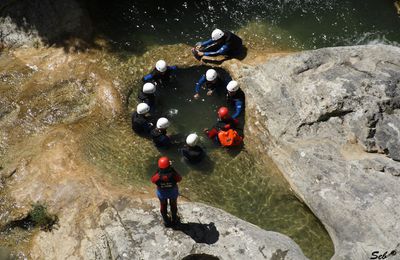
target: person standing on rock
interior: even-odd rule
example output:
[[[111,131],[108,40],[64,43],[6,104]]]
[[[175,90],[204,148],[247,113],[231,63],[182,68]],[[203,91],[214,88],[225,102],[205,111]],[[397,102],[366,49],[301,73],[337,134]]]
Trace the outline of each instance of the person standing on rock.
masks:
[[[233,119],[236,119],[241,113],[244,107],[245,97],[245,93],[241,90],[237,81],[232,80],[228,83],[227,88],[228,93],[227,94],[227,102],[229,106],[235,107],[235,112],[232,116]]]
[[[157,189],[156,194],[160,201],[160,210],[163,220],[165,227],[173,226],[179,223],[177,203],[177,199],[179,194],[178,187],[177,183],[181,181],[182,178],[179,174],[171,165],[171,163],[168,157],[161,157],[158,161],[158,169],[151,179],[152,183],[157,184]],[[168,202],[169,202],[171,214],[171,218],[169,218],[168,213]]]
[[[159,60],[158,62],[157,60],[155,67],[152,71],[152,72],[144,76],[142,80],[145,82],[153,82],[158,85],[165,86],[169,83],[170,80],[177,68],[176,66],[167,66],[167,63],[163,60]]]
[[[223,55],[229,58],[234,57],[240,55],[243,49],[242,39],[240,37],[229,31],[223,31],[219,29],[215,29],[211,35],[211,39],[206,41],[197,43],[195,47],[191,50],[196,59],[200,59],[205,56],[216,56]]]
[[[195,87],[195,93],[194,98],[197,99],[200,97],[200,88],[204,85],[207,91],[207,96],[211,96],[215,91],[222,90],[226,87],[227,83],[214,69],[208,69],[205,74],[201,76]]]

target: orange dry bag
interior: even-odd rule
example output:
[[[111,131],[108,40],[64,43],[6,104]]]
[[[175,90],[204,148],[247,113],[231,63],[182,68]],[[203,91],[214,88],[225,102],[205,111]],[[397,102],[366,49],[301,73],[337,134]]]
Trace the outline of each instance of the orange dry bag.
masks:
[[[241,144],[243,139],[238,133],[238,132],[232,129],[230,129],[226,131],[220,131],[218,134],[218,138],[222,146],[227,147],[233,146],[237,146]]]

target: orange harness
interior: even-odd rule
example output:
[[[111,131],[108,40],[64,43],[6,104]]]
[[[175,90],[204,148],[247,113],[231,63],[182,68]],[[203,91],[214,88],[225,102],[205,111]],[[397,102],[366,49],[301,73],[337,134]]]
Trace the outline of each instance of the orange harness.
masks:
[[[243,139],[238,133],[238,132],[232,129],[230,129],[226,131],[220,131],[218,134],[218,138],[222,146],[227,147],[233,146],[237,146],[241,144],[243,140]]]

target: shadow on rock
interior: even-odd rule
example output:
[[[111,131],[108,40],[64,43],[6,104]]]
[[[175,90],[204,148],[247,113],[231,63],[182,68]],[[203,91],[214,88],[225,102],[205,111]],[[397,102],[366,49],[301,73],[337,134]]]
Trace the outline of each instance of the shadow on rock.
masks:
[[[208,224],[194,223],[191,222],[187,223],[181,223],[173,229],[181,231],[192,238],[196,243],[214,244],[215,243],[219,240],[219,233],[215,226],[216,225],[212,222]]]

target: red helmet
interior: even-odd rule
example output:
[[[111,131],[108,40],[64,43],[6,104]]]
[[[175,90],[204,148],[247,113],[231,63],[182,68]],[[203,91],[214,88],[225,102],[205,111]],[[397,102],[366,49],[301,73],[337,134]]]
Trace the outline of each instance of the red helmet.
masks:
[[[158,163],[158,167],[161,169],[165,169],[169,167],[170,166],[170,162],[169,158],[164,156],[164,157],[159,158]]]
[[[219,118],[224,119],[222,118],[226,118],[229,115],[229,111],[227,107],[220,107],[218,111],[218,114]]]

